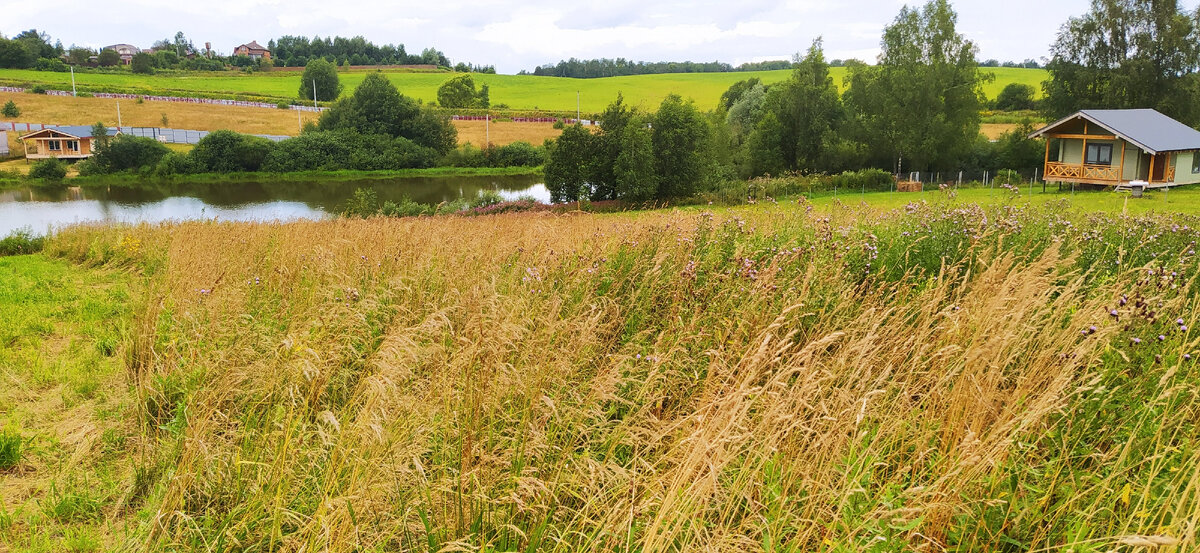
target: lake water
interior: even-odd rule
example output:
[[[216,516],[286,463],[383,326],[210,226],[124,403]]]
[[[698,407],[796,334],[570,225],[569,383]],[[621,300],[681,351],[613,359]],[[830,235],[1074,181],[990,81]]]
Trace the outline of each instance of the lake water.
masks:
[[[529,196],[543,202],[549,202],[549,194],[538,176],[516,176],[472,177],[425,177],[349,180],[332,182],[283,182],[266,180],[231,183],[140,183],[135,187],[70,187],[63,189],[19,188],[0,191],[0,238],[21,227],[39,234],[67,225],[88,222],[156,222],[207,219],[230,221],[284,221],[301,219],[316,220],[328,218],[339,212],[357,188],[369,188],[375,191],[381,201],[395,201],[405,197],[421,203],[431,204],[463,198],[474,198],[485,190],[497,190],[506,200]]]

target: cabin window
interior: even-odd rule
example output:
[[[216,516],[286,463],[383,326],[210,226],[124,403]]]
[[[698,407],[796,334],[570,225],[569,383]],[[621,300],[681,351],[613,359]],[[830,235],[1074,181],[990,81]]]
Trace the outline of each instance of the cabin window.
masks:
[[[72,151],[79,151],[79,141],[75,140],[66,141],[66,149]]]
[[[1192,151],[1192,174],[1200,174],[1200,151]]]
[[[57,140],[47,141],[47,146],[49,151],[61,151],[61,142]]]
[[[1113,144],[1088,144],[1087,149],[1085,163],[1091,165],[1112,165],[1112,158]]]

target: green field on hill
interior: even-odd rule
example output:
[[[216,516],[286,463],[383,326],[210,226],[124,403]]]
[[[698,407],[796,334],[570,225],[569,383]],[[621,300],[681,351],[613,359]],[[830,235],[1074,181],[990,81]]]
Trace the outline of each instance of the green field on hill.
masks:
[[[668,94],[675,93],[694,100],[703,110],[715,107],[721,93],[737,81],[757,77],[770,84],[789,78],[789,70],[754,72],[660,74],[588,79],[579,79],[525,75],[475,75],[476,83],[489,85],[492,105],[503,104],[518,110],[574,111],[577,107],[584,113],[598,113],[621,92],[629,104],[651,110]],[[193,95],[288,100],[296,98],[301,76],[294,72],[240,73],[173,72],[155,75],[137,75],[130,73],[76,73],[75,78],[79,90],[184,96]],[[393,71],[387,75],[404,94],[426,101],[435,101],[437,87],[454,74]],[[0,85],[29,87],[38,84],[54,89],[71,89],[71,75],[67,73],[0,69]],[[1032,85],[1039,91],[1047,73],[1041,69],[988,68],[983,71],[996,77],[984,86],[985,94],[992,99],[1008,84],[1014,82]],[[363,80],[367,71],[343,72],[344,95],[350,93]],[[839,88],[843,86],[846,68],[831,68],[832,75]]]

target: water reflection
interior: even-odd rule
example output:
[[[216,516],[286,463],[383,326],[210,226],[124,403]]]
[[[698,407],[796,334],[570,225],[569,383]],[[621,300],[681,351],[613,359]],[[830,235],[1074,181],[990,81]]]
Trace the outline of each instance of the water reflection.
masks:
[[[333,182],[271,181],[267,180],[230,183],[188,183],[154,182],[128,187],[69,187],[60,189],[24,188],[0,191],[0,237],[18,228],[31,228],[36,234],[74,223],[93,222],[157,222],[173,220],[214,219],[233,221],[283,221],[301,219],[323,219],[340,210],[358,188],[373,189],[381,201],[396,201],[406,197],[418,202],[431,204],[463,198],[474,198],[485,190],[495,190],[508,200],[527,195],[544,202],[550,201],[548,192],[537,176],[501,176],[497,177],[429,177],[349,180]]]

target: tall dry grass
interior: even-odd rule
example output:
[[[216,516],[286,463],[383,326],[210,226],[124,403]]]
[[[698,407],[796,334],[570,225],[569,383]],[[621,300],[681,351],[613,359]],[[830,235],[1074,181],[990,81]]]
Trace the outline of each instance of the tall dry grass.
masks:
[[[1183,355],[1197,345],[1186,328],[1157,343],[1153,336],[1194,311],[1193,264],[1171,243],[1143,238],[1176,221],[1071,219],[1052,211],[915,208],[881,218],[845,207],[827,215],[791,208],[598,216],[536,214],[494,217],[345,220],[281,225],[192,223],[161,227],[77,229],[56,236],[47,251],[84,262],[128,263],[146,275],[127,350],[128,379],[137,396],[139,476],[121,508],[147,506],[154,514],[133,547],[232,551],[691,551],[1096,550],[1150,545],[1185,550],[1197,546],[1197,370]],[[1173,278],[1145,276],[1146,267],[1174,270]],[[1131,334],[1148,340],[1141,350],[1128,344]]]

